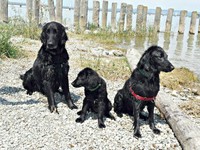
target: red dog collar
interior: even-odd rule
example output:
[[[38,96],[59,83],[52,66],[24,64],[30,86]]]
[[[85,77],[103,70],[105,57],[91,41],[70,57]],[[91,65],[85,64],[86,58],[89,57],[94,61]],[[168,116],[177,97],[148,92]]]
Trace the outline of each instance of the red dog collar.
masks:
[[[133,91],[131,87],[130,86],[130,91],[133,96],[137,99],[143,101],[151,101],[155,99],[157,97],[143,97],[139,95],[138,95]]]

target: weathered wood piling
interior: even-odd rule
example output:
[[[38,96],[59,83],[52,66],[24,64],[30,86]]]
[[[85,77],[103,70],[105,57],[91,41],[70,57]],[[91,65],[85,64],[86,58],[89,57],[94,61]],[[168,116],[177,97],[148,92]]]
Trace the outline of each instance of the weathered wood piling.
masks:
[[[109,0],[105,0],[101,2],[98,0],[94,0],[93,3],[92,8],[88,8],[88,0],[74,0],[74,7],[71,8],[67,6],[63,6],[63,0],[56,0],[56,4],[54,6],[54,0],[48,0],[48,7],[47,9],[49,13],[49,21],[57,21],[63,24],[63,9],[74,10],[73,15],[74,16],[73,23],[75,31],[84,31],[89,27],[88,24],[91,24],[98,28],[107,29],[105,28],[111,27],[111,30],[115,32],[118,30],[121,32],[126,31],[131,31],[135,30],[137,32],[148,32],[147,29],[149,26],[153,26],[154,33],[160,32],[160,26],[162,19],[160,18],[167,14],[162,14],[163,12],[160,7],[156,7],[154,15],[154,20],[153,24],[148,26],[149,21],[148,20],[148,7],[141,5],[137,5],[136,20],[137,21],[133,20],[135,13],[133,5],[125,3],[121,3],[120,8],[117,8],[118,2],[112,3],[111,8],[108,8],[109,4]],[[190,17],[189,34],[195,34],[196,30],[197,20],[199,20],[198,27],[198,33],[200,33],[200,21],[197,11],[193,11],[191,17],[186,15],[190,13],[188,13],[185,9],[180,12],[178,31],[179,34],[184,34],[186,26],[186,17]],[[27,22],[32,23],[33,21],[38,24],[41,23],[40,16],[40,10],[41,6],[40,0],[26,0],[26,10]],[[0,0],[0,22],[8,22],[8,7],[9,3],[8,0]],[[169,33],[171,32],[173,16],[175,15],[173,7],[168,10],[167,16],[165,22],[165,32]],[[88,13],[88,9],[91,13],[92,10],[92,19],[90,20]],[[108,13],[111,12],[111,16],[112,17],[108,18]],[[133,22],[137,22],[134,26]]]

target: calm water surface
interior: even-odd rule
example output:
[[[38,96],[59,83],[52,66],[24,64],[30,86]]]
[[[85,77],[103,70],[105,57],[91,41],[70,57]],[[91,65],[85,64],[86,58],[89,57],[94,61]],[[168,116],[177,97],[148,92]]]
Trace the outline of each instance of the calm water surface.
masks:
[[[129,41],[124,40],[123,48],[133,48],[137,50],[142,54],[148,47],[152,45],[156,45],[161,46],[165,50],[168,55],[169,59],[173,64],[176,67],[184,67],[188,68],[196,73],[200,79],[200,34],[196,35],[192,35],[186,34],[182,35],[177,33],[174,33],[170,35],[165,33],[160,33],[154,37],[149,38],[147,37],[136,37],[133,39]]]

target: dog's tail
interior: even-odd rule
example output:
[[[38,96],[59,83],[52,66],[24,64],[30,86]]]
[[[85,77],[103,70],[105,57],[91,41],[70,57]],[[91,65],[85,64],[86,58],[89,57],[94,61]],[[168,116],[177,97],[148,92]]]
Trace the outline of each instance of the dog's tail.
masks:
[[[20,75],[20,79],[23,80],[24,80],[24,75]]]

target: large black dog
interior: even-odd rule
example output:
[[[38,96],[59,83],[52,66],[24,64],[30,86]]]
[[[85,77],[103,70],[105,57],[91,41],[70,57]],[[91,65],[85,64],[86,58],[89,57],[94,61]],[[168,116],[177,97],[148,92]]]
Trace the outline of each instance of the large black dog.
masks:
[[[149,121],[149,125],[155,134],[160,134],[160,130],[155,127],[154,118],[154,109],[155,105],[154,100],[155,99],[160,88],[160,82],[159,75],[161,71],[168,72],[172,71],[175,67],[167,60],[167,55],[161,47],[157,46],[150,46],[144,53],[140,59],[138,63],[136,68],[133,71],[131,76],[125,83],[122,89],[118,91],[115,97],[114,102],[114,110],[117,114],[118,116],[122,117],[123,112],[124,113],[135,116],[134,117],[134,135],[136,138],[140,138],[141,136],[139,125],[139,117],[144,118],[146,117],[144,116],[143,116],[141,112],[144,108],[146,105],[149,115],[148,117]]]
[[[81,111],[77,113],[81,116],[75,120],[77,121],[75,122],[79,122],[81,123],[85,121],[86,116],[87,112],[91,111],[92,112],[98,113],[98,126],[101,128],[105,128],[105,125],[103,121],[103,116],[105,116],[115,120],[114,116],[110,113],[111,108],[112,110],[112,105],[108,98],[107,97],[106,82],[98,75],[96,71],[95,71],[90,68],[86,68],[79,72],[79,73],[77,77],[72,83],[73,86],[76,87],[84,87],[85,95],[85,97],[83,101],[83,106]]]
[[[71,98],[69,90],[68,76],[69,66],[68,62],[69,58],[68,54],[65,48],[65,44],[68,39],[64,26],[59,23],[55,22],[52,22],[48,23],[43,27],[41,35],[41,39],[42,45],[38,53],[38,55],[33,65],[33,67],[28,70],[25,74],[20,76],[20,77],[23,81],[23,85],[26,90],[27,90],[27,94],[31,94],[36,91],[40,92],[46,96],[47,96],[49,108],[51,112],[55,111],[58,112],[54,97],[55,92],[58,91],[59,87],[61,87],[67,104],[71,109],[76,108],[78,107],[74,105],[74,104]]]

